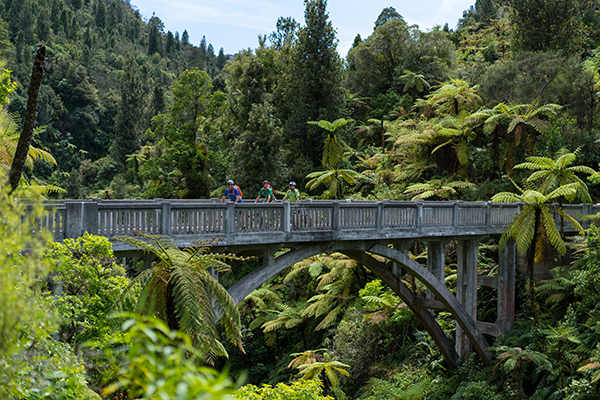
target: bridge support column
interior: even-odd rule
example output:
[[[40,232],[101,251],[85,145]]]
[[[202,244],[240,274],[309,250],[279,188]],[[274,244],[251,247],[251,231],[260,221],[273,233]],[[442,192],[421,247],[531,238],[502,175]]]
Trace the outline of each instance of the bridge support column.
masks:
[[[498,278],[497,315],[498,333],[504,335],[508,333],[514,325],[515,301],[515,282],[516,260],[516,243],[511,239],[499,253],[499,263]]]
[[[407,254],[410,247],[414,244],[415,240],[403,240],[405,241],[394,243],[392,246],[393,249],[403,253]],[[392,262],[392,272],[401,279],[404,275],[405,271],[403,270],[402,266],[395,262]]]
[[[427,268],[443,285],[445,278],[445,246],[446,242],[438,240],[439,241],[427,241]],[[426,295],[426,299],[431,300],[435,300],[435,296],[431,290],[427,289]]]
[[[478,260],[478,239],[471,239],[467,240],[458,240],[457,287],[457,299],[463,306],[470,317],[475,321],[477,320],[477,282]],[[461,359],[471,352],[472,348],[471,344],[467,336],[459,324],[456,324],[456,351]]]

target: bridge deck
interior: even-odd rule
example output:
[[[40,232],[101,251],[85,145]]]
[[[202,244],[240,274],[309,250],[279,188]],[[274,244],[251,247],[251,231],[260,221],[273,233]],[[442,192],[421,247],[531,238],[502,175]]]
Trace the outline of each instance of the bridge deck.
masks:
[[[215,200],[157,200],[70,200],[46,203],[47,213],[40,223],[43,227],[51,230],[56,240],[78,237],[86,232],[111,238],[117,235],[134,235],[138,232],[167,235],[183,248],[194,240],[218,237],[222,239],[221,245],[236,246],[347,240],[383,240],[500,235],[521,209],[522,204],[450,201],[443,202],[405,201],[303,201],[297,205],[284,202],[266,204],[262,203],[222,204]],[[564,205],[565,211],[572,216],[598,212],[600,206],[580,205]],[[131,250],[125,243],[116,242],[115,251]]]

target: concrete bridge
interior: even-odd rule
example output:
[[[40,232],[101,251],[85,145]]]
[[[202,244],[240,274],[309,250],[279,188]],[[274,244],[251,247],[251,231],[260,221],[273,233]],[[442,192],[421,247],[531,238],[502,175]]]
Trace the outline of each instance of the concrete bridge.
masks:
[[[195,240],[221,238],[216,250],[229,252],[262,251],[263,265],[246,276],[228,290],[237,303],[268,280],[293,264],[315,255],[327,252],[340,252],[362,263],[391,288],[407,305],[421,321],[451,366],[457,366],[457,359],[469,353],[473,347],[487,364],[491,363],[485,334],[493,336],[506,333],[512,329],[514,322],[516,252],[514,243],[509,244],[499,255],[499,271],[496,277],[478,276],[478,243],[488,236],[499,236],[520,211],[522,205],[477,202],[329,201],[303,201],[299,204],[281,203],[262,203],[222,204],[217,200],[71,200],[46,203],[47,212],[40,222],[41,226],[51,230],[56,240],[79,237],[86,232],[111,238],[117,235],[135,235],[140,232],[170,236],[179,247],[186,247]],[[477,286],[488,286],[497,290],[497,323],[477,322]],[[445,243],[457,240],[458,256],[456,297],[445,287]],[[450,311],[457,323],[455,344],[446,336],[435,320],[434,311]],[[418,241],[427,243],[427,269],[408,255],[408,248]],[[400,280],[408,272],[424,283],[428,290],[425,297],[418,296]],[[572,216],[599,212],[596,207],[585,205],[565,205],[564,210]],[[129,255],[136,250],[122,242],[115,241],[113,249],[117,255]],[[371,255],[383,256],[392,262],[391,270]],[[278,257],[273,256],[281,248],[291,249]]]

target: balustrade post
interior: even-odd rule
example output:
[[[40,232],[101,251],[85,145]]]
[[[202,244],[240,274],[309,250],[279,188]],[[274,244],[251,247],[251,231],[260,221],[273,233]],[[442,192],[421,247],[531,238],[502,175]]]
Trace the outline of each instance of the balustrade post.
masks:
[[[376,225],[376,227],[379,233],[383,228],[383,220],[384,206],[384,202],[380,200],[377,204]]]
[[[333,202],[332,221],[332,229],[334,232],[340,229],[341,224],[340,223],[340,206],[339,201],[335,201]]]
[[[282,227],[282,231],[288,234],[291,230],[291,201],[284,201],[283,204]]]
[[[456,233],[459,233],[459,201],[454,201],[453,207],[453,211],[452,224],[453,228]]]
[[[416,223],[416,227],[418,232],[421,232],[423,223],[423,204],[422,200],[418,200],[417,203]]]
[[[487,228],[491,228],[491,211],[492,213],[491,202],[489,201],[487,202],[486,203],[486,226]]]
[[[83,235],[84,231],[96,235],[98,234],[98,204],[93,201],[67,201],[65,204],[65,218],[64,227],[65,231],[64,238],[77,238]]]
[[[83,220],[82,233],[87,232],[94,235],[99,235],[98,226],[98,201],[87,201],[83,203]]]
[[[171,201],[162,201],[161,204],[162,207],[161,212],[161,229],[160,231],[162,235],[171,236],[172,232],[172,222]]]
[[[235,203],[229,201],[226,205],[226,210],[224,218],[225,229],[224,230],[226,234],[230,234],[234,233],[235,229]]]
[[[83,202],[79,201],[67,201],[65,204],[65,219],[64,224],[65,228],[65,238],[76,238],[82,235],[83,229]]]

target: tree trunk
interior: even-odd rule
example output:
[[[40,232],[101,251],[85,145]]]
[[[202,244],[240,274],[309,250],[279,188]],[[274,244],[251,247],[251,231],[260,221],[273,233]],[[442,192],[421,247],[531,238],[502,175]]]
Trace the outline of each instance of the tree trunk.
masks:
[[[538,233],[541,215],[541,211],[537,210],[535,212],[534,237],[528,251],[527,258],[527,267],[529,271],[529,277],[528,288],[529,294],[530,304],[532,308],[533,316],[533,320],[534,326],[538,326],[538,310],[537,297],[535,291],[536,290],[534,276],[535,252],[535,247],[536,237]]]
[[[386,152],[385,151],[385,138],[384,121],[382,116],[381,125],[381,139],[382,153]]]
[[[26,112],[24,122],[9,174],[9,181],[12,193],[18,187],[19,183],[33,137],[37,112],[39,90],[44,77],[46,50],[45,45],[40,44],[34,58],[28,96]]]
[[[166,288],[165,298],[166,318],[169,329],[174,330],[179,330],[179,322],[176,314],[176,310],[175,301],[173,295],[173,288],[171,283],[169,282]]]

